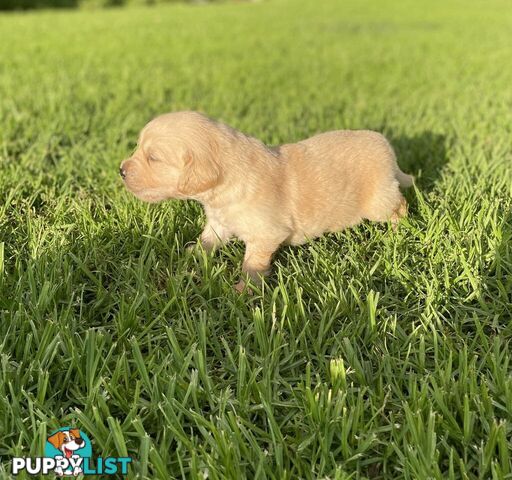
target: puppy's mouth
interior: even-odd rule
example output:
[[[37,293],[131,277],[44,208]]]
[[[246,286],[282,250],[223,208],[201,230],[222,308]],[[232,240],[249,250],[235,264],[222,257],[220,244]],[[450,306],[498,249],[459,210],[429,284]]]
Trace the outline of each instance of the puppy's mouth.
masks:
[[[136,197],[141,200],[150,203],[154,203],[166,200],[168,197],[160,192],[152,192],[151,190],[143,189],[135,189],[127,187],[130,192]]]
[[[140,200],[150,203],[155,203],[166,200],[171,198],[168,192],[162,190],[157,188],[143,187],[139,184],[132,178],[127,177],[122,180],[127,190]]]
[[[129,183],[126,178],[122,180],[127,190],[137,197],[139,198],[144,195],[147,190],[146,189],[135,186]]]
[[[73,451],[65,447],[63,448],[64,452],[66,458],[71,458],[71,457],[73,453]]]

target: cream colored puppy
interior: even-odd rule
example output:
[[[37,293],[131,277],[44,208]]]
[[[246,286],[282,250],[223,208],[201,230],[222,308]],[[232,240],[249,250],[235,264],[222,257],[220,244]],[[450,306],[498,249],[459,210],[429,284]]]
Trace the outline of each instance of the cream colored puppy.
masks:
[[[176,112],[162,115],[149,122],[141,132],[136,150],[131,157],[122,162],[120,172],[126,186],[133,194],[144,201],[155,202],[173,198],[198,200],[203,206],[208,220],[199,239],[205,249],[212,250],[235,236],[247,244],[242,270],[254,280],[268,273],[272,255],[281,244],[297,245],[328,232],[339,231],[365,220],[397,222],[406,212],[406,202],[398,188],[411,186],[413,177],[402,172],[399,168],[392,148],[384,136],[376,132],[343,130],[323,133],[297,143],[271,148],[254,138],[196,112]],[[243,279],[236,287],[241,290],[244,286]]]

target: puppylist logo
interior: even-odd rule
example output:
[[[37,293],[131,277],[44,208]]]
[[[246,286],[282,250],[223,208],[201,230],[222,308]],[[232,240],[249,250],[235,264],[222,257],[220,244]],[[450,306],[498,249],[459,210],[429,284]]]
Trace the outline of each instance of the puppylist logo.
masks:
[[[54,473],[60,476],[99,475],[112,475],[116,474],[127,475],[128,466],[133,459],[129,457],[97,457],[93,463],[91,442],[87,435],[78,429],[68,427],[64,427],[52,433],[46,440],[44,457],[14,457],[12,463],[12,474],[17,475],[24,471],[31,475],[46,475]]]

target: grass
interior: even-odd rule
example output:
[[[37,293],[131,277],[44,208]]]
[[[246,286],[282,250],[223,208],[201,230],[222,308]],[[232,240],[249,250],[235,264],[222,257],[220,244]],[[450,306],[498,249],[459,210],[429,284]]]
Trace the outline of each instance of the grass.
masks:
[[[0,478],[8,478],[12,456],[41,456],[46,434],[60,426],[75,425],[92,437],[95,456],[130,455],[136,458],[128,478],[387,479],[512,479],[512,167],[511,12],[509,2],[345,1],[312,2],[275,0],[269,2],[70,12],[49,12],[0,15]],[[277,255],[272,276],[254,296],[236,294],[233,287],[240,273],[243,245],[234,242],[214,256],[189,254],[184,246],[199,235],[204,217],[195,203],[142,204],[124,190],[116,169],[133,148],[138,130],[156,113],[182,109],[199,109],[271,144],[297,140],[321,131],[342,128],[370,128],[384,132],[395,146],[401,168],[417,177],[416,188],[407,193],[411,213],[395,234],[388,225],[367,223],[298,248],[283,248]]]

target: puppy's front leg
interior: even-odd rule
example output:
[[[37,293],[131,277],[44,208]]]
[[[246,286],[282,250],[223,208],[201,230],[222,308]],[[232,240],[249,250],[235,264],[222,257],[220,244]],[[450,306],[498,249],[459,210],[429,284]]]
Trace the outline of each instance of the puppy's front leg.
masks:
[[[203,231],[200,236],[198,241],[207,252],[213,252],[223,244],[230,239],[231,235],[229,231],[220,224],[208,221]],[[188,249],[193,249],[196,244],[194,244]]]
[[[246,245],[246,250],[242,270],[243,274],[247,276],[255,283],[261,281],[263,277],[269,273],[271,264],[271,259],[273,254],[277,249],[280,243],[254,242],[248,242]],[[245,288],[246,283],[243,277],[235,286],[235,288],[239,293]]]

